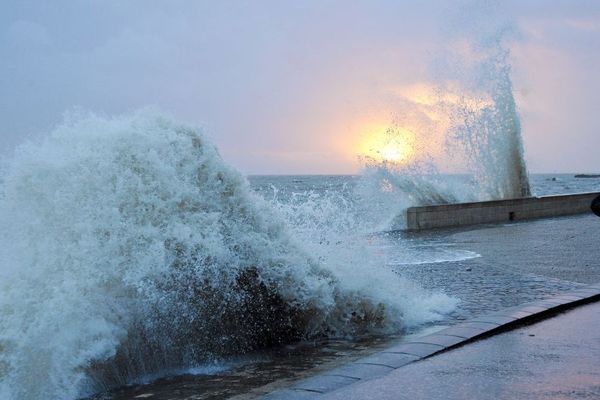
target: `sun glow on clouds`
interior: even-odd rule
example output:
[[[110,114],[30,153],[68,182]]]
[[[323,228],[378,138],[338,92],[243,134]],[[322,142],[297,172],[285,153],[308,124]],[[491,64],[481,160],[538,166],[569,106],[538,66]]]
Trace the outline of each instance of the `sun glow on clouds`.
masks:
[[[419,81],[409,85],[390,87],[388,92],[394,100],[391,105],[384,106],[377,110],[371,107],[361,115],[354,115],[351,121],[345,128],[341,122],[331,130],[339,132],[331,144],[338,152],[353,160],[359,169],[365,165],[365,161],[372,162],[394,164],[404,167],[421,163],[434,163],[441,171],[464,171],[464,160],[461,155],[454,152],[449,153],[446,146],[448,136],[452,130],[453,119],[465,113],[478,113],[492,104],[491,99],[483,93],[476,93],[461,86],[459,82],[447,81],[434,83],[434,82]]]
[[[440,120],[443,115],[449,111],[443,107],[461,106],[479,110],[492,104],[487,94],[471,92],[454,81],[446,81],[439,84],[428,83],[422,82],[400,88],[394,91],[398,96],[402,97],[411,102],[423,112],[430,111],[427,115],[433,120]]]
[[[409,129],[392,125],[379,124],[372,124],[363,128],[363,136],[359,146],[358,152],[360,156],[369,158],[381,162],[404,163],[408,162],[413,157],[416,138],[415,133]]]
[[[407,86],[390,88],[390,92],[397,100],[396,107],[390,107],[386,113],[382,111],[360,117],[353,125],[352,141],[354,145],[348,150],[363,160],[406,165],[437,152],[436,143],[431,142],[431,136],[440,136],[446,129],[448,123],[444,108],[447,103],[456,103],[460,100],[450,91],[442,92],[440,88],[428,82],[419,82]]]

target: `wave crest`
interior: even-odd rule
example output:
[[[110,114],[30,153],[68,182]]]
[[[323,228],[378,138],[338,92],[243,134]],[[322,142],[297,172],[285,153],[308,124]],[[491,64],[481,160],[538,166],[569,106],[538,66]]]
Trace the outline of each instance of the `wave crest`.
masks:
[[[73,398],[175,368],[193,367],[215,355],[238,354],[259,347],[316,336],[335,336],[401,329],[408,306],[422,311],[424,319],[454,304],[444,296],[430,296],[402,282],[388,290],[344,281],[351,273],[320,264],[301,246],[272,207],[251,191],[245,179],[222,161],[217,151],[199,131],[145,110],[128,116],[105,118],[89,114],[71,116],[43,141],[20,146],[6,168],[0,210],[0,224],[6,228],[0,234],[0,394],[7,399]]]

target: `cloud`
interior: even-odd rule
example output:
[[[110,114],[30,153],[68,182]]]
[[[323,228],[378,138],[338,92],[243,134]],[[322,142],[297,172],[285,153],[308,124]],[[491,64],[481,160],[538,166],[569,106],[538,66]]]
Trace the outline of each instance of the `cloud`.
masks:
[[[430,1],[421,3],[385,0],[358,2],[328,0],[319,2],[241,1],[199,2],[193,1],[59,2],[21,2],[0,4],[0,137],[0,153],[5,153],[32,133],[47,131],[69,107],[77,106],[113,114],[153,104],[184,120],[205,126],[227,160],[247,173],[299,173],[356,172],[356,158],[343,143],[358,139],[365,121],[392,121],[410,113],[406,101],[393,90],[422,82],[430,84],[432,74],[448,66],[432,62],[448,43],[478,36],[467,29],[458,29],[456,20],[465,26],[475,14],[489,17],[470,30],[480,30],[496,18],[476,10],[471,2]],[[563,76],[564,84],[546,83],[555,88],[554,97],[570,93],[569,85],[580,91],[580,97],[588,99],[599,80],[593,72],[599,32],[593,28],[599,8],[596,2],[514,2],[501,2],[505,24],[514,24],[522,36],[511,36],[515,59],[515,90],[530,93],[519,100],[524,112],[525,137],[540,170],[552,167],[553,157],[544,157],[545,143],[536,141],[543,126],[529,121],[533,107],[554,116],[560,111],[535,73],[538,68],[553,71],[551,52],[573,59]],[[570,110],[583,118],[579,124],[593,126],[593,106],[582,101],[579,110]],[[565,159],[564,168],[584,164],[592,167],[596,159]],[[447,20],[457,13],[465,18]]]

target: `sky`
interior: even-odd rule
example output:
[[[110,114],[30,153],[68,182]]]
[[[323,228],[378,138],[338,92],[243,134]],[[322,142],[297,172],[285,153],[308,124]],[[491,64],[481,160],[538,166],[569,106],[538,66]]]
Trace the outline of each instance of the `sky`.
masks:
[[[526,162],[532,172],[600,172],[600,117],[600,0],[422,1],[379,0],[229,1],[140,1],[60,0],[48,1],[6,0],[0,2],[0,154],[8,155],[20,142],[46,134],[59,123],[64,113],[74,107],[112,115],[126,113],[151,105],[181,120],[202,127],[221,152],[224,159],[246,174],[336,174],[357,173],[363,156],[391,124],[398,127],[412,126],[404,137],[414,154],[424,147],[427,125],[417,121],[415,97],[456,81],[444,76],[447,70],[460,70],[461,58],[450,54],[464,43],[476,43],[491,30],[506,28],[509,33],[502,36],[502,44],[509,52],[513,90],[521,120]],[[429,110],[438,121],[443,109]],[[386,149],[392,158],[395,149]]]

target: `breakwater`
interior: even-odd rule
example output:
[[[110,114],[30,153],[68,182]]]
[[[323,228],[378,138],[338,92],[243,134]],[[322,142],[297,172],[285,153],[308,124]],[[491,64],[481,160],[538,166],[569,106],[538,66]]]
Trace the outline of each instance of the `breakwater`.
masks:
[[[471,225],[489,223],[507,222],[577,214],[590,212],[590,205],[592,201],[600,192],[583,193],[549,196],[520,198],[503,200],[449,204],[415,207],[408,208],[406,212],[408,230],[418,230]]]

